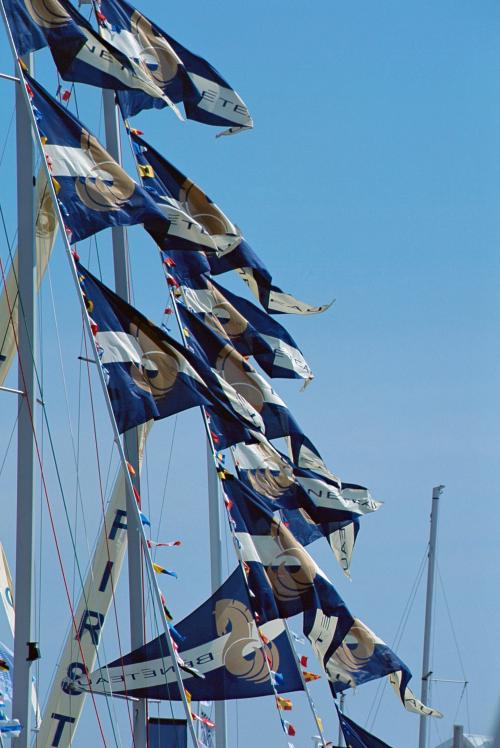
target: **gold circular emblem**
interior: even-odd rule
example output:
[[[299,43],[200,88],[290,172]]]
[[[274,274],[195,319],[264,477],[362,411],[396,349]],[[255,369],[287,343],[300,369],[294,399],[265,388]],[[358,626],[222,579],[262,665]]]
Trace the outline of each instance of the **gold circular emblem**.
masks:
[[[192,181],[186,178],[181,187],[179,193],[179,200],[183,205],[186,211],[202,225],[210,235],[227,234],[234,234],[234,230],[218,207],[213,203],[209,199]]]
[[[89,157],[93,164],[87,175],[76,180],[75,187],[78,196],[87,207],[95,211],[104,212],[121,209],[123,205],[132,195],[135,189],[135,183],[118,164],[111,157],[95,137],[86,131],[82,129],[81,140],[81,147],[85,154]]]
[[[136,10],[131,17],[131,31],[137,38],[142,48],[141,61],[143,68],[160,88],[164,88],[177,74],[178,68],[178,60],[175,53],[165,39],[155,34],[151,22]]]
[[[178,355],[175,349],[170,349],[170,353],[158,349],[155,343],[142,331],[136,327],[131,327],[130,333],[135,337],[142,352],[140,364],[131,363],[130,374],[135,384],[152,395],[155,400],[165,397],[175,384],[180,369]]]
[[[215,623],[218,636],[222,636],[228,632],[229,636],[224,646],[222,654],[224,666],[233,676],[257,683],[262,683],[269,680],[269,669],[277,672],[279,665],[279,652],[273,641],[265,645],[258,636],[253,618],[249,610],[241,601],[225,599],[217,601],[215,608]]]
[[[216,368],[227,382],[235,389],[237,393],[259,413],[262,411],[264,404],[264,397],[260,388],[254,381],[247,370],[245,361],[241,355],[230,345],[226,345],[219,353],[216,363]]]
[[[24,0],[26,8],[28,12],[36,24],[44,28],[56,28],[66,24],[71,20],[70,15],[64,11],[64,9],[57,0]]]

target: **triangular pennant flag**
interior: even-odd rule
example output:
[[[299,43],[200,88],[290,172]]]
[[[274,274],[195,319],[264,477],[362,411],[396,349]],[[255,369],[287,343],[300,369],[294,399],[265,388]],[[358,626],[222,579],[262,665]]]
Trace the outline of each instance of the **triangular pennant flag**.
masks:
[[[245,104],[224,78],[205,60],[189,51],[136,9],[123,0],[101,0],[100,7],[103,18],[101,24],[103,35],[128,56],[142,62],[150,74],[151,78],[173,102],[183,102],[187,118],[211,125],[229,127],[225,134],[253,127],[253,123]],[[146,108],[165,106],[161,101],[140,93],[126,91],[119,94],[120,105],[125,117],[131,116]]]
[[[39,132],[44,137],[43,148],[52,176],[56,178],[59,186],[57,197],[70,242],[77,242],[108,227],[143,224],[158,244],[162,244],[168,231],[169,223],[146,193],[107,152],[91,132],[51,96],[31,77],[25,74],[29,87],[29,93]]]
[[[22,55],[48,45],[60,75],[65,80],[85,83],[103,88],[138,91],[161,102],[164,107],[173,104],[142,65],[116,48],[108,41],[99,36],[88,21],[66,0],[46,0],[42,3],[19,0],[3,0],[18,53]],[[64,91],[61,96],[62,101],[68,101],[72,92]]]
[[[243,434],[243,440],[253,438],[248,429],[254,422],[246,422],[240,413],[234,410],[228,397],[209,367],[193,353],[151,323],[139,312],[109,289],[79,263],[77,263],[80,283],[87,307],[91,303],[93,319],[97,328],[95,339],[101,363],[105,371],[109,396],[120,433],[151,419],[160,419],[195,406],[203,405],[211,408],[220,418],[228,434],[237,442],[237,433]]]

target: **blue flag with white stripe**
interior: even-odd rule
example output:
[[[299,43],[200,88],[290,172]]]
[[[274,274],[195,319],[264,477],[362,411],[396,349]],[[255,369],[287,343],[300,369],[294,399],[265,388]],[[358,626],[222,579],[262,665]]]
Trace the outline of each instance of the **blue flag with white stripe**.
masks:
[[[101,38],[88,21],[66,0],[3,0],[16,47],[20,56],[48,45],[59,73],[64,80],[84,83],[104,88],[119,90],[135,89],[162,101],[164,106],[170,104],[164,93],[138,63],[129,58],[105,39]]]
[[[330,581],[284,523],[276,518],[265,501],[247,489],[245,485],[232,476],[227,476],[222,484],[235,534],[238,554],[246,569],[249,588],[255,596],[254,603],[261,620],[271,620],[277,617],[285,618],[307,611],[320,611],[325,615],[335,617],[337,621],[335,641],[339,644],[352,625],[353,619],[344,602]]]
[[[338,633],[338,623],[335,617],[321,611],[309,609],[304,616],[304,633],[308,638],[329,680],[332,693],[335,696],[347,689],[354,688],[367,682],[387,676],[391,684],[407,710],[423,715],[441,717],[441,713],[425,705],[416,698],[408,685],[411,678],[411,672],[405,663],[372,631],[358,618],[354,619],[352,625],[339,642]]]
[[[143,183],[146,188],[150,185],[153,190],[165,195],[187,214],[192,221],[202,225],[219,249],[219,254],[211,254],[207,257],[201,252],[183,259],[177,264],[176,273],[179,280],[194,277],[207,272],[217,275],[233,270],[237,271],[264,308],[271,314],[291,313],[304,315],[320,313],[329,308],[330,304],[319,306],[310,305],[285,292],[273,283],[272,277],[265,265],[243,236],[241,231],[209,196],[195,183],[169,162],[136,133],[132,129],[130,133],[137,157],[144,172]],[[200,244],[200,250],[205,249]],[[160,190],[157,183],[161,183]]]
[[[349,748],[392,748],[387,744],[375,736],[369,733],[340,711],[337,706],[337,712],[340,724],[346,743]]]
[[[187,118],[211,125],[228,127],[224,134],[230,134],[253,127],[252,119],[244,102],[225,79],[203,58],[190,52],[144,15],[123,0],[100,0],[102,34],[129,57],[144,64],[150,72],[152,78],[173,101],[183,103]],[[160,101],[141,93],[128,91],[119,94],[120,105],[125,117],[133,116],[144,109],[165,106]]]
[[[107,152],[91,132],[75,117],[63,107],[38,83],[30,76],[26,75],[31,103],[41,138],[45,155],[53,181],[62,215],[70,241],[74,243],[111,226],[143,224],[158,244],[162,244],[168,232],[169,223],[146,192],[137,184]]]
[[[256,625],[251,602],[241,568],[239,566],[217,591],[196,610],[175,626],[174,636],[179,649],[180,664],[196,670],[200,677],[185,671],[183,681],[193,701],[243,699],[294,691],[303,690],[297,662],[288,640],[282,620],[276,620]],[[92,673],[90,677],[92,692],[122,694],[139,698],[176,700],[180,698],[165,636],[163,634],[144,646]],[[276,684],[273,688],[271,681],[271,672]]]
[[[249,301],[227,290],[210,278],[205,275],[181,281],[185,300],[188,307],[210,326],[214,327],[221,336],[226,338],[244,357],[252,355],[266,373],[273,378],[302,378],[308,382],[312,380],[313,374],[297,345],[284,327],[262,310]]]
[[[202,197],[196,195],[197,187],[186,179],[179,188],[170,176],[174,169],[159,153],[132,131],[130,132],[133,149],[142,185],[168,219],[170,223],[168,251],[175,251],[187,249],[194,251],[217,252],[231,245],[235,238],[223,234],[215,235],[205,228],[206,218],[213,204],[201,204]],[[204,219],[199,221],[192,207],[194,199]],[[188,271],[190,275],[196,272],[191,263]],[[205,268],[210,268],[205,258]]]
[[[151,419],[160,419],[195,406],[209,406],[221,419],[228,434],[235,441],[238,434],[242,434],[244,440],[253,438],[248,423],[232,408],[224,392],[208,366],[194,354],[146,319],[143,315],[110,290],[77,262],[80,283],[100,358],[106,377],[111,403],[120,433]]]
[[[234,454],[240,479],[251,489],[267,499],[275,509],[279,508],[283,518],[294,535],[303,545],[307,545],[322,537],[326,538],[344,572],[348,577],[353,552],[359,529],[361,516],[374,511],[380,507],[380,503],[373,500],[368,489],[357,485],[338,482],[299,468],[267,441],[260,438],[259,443],[235,445]]]
[[[210,367],[226,382],[231,385],[238,394],[244,406],[253,410],[259,426],[269,440],[294,433],[302,433],[299,426],[283,401],[264,378],[255,370],[235,348],[184,306],[179,305],[179,313],[185,329],[189,334],[188,341],[199,357],[204,358]]]

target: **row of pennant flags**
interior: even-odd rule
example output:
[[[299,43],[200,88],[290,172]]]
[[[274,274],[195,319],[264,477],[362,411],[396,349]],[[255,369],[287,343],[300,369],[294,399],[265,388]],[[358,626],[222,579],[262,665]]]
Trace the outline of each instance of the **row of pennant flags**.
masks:
[[[49,47],[61,79],[113,89],[126,126],[140,181],[133,180],[86,126],[66,108],[71,92],[59,90],[59,102],[25,71],[25,83],[68,242],[73,245],[108,227],[142,224],[157,246],[170,298],[165,314],[178,314],[183,342],[170,335],[169,324],[155,325],[85,268],[74,249],[75,267],[119,432],[199,406],[204,409],[217,453],[217,467],[238,562],[236,570],[206,602],[176,626],[164,600],[164,606],[178,658],[189,683],[189,698],[199,701],[274,695],[284,732],[293,737],[296,728],[282,716],[292,708],[291,700],[281,694],[300,690],[320,676],[307,670],[307,661],[296,661],[284,620],[302,613],[304,632],[326,674],[333,695],[386,675],[406,708],[419,714],[441,716],[418,700],[407,685],[412,674],[402,660],[351,611],[306,548],[316,539],[325,537],[347,577],[362,517],[381,507],[365,486],[342,480],[332,472],[267,378],[296,378],[309,385],[314,375],[296,342],[275,316],[286,314],[312,315],[325,311],[331,304],[313,306],[280,289],[239,228],[205,192],[150,145],[128,119],[145,109],[167,107],[190,120],[225,128],[223,136],[253,127],[247,107],[233,88],[206,60],[188,50],[124,0],[102,0],[95,4],[97,30],[66,0],[2,0],[18,56]],[[76,689],[157,699],[181,698],[164,634],[146,645],[73,683]],[[235,270],[261,306],[226,289],[215,277]],[[224,451],[231,450],[235,466],[233,473],[225,467]],[[157,574],[177,577],[176,572],[154,563]],[[362,734],[355,746],[383,746],[382,742],[367,742]],[[283,452],[272,442],[280,438],[287,446]],[[150,542],[150,549],[178,544]],[[207,727],[208,718],[193,715]]]

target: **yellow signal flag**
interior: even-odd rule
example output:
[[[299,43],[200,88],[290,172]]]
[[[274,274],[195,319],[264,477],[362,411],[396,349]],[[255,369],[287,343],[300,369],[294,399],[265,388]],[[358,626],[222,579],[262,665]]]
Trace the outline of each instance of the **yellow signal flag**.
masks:
[[[292,710],[293,705],[291,699],[288,699],[280,696],[276,696],[276,701],[278,709],[285,711],[289,711]]]
[[[154,171],[152,167],[148,164],[139,164],[138,167],[139,173],[142,178],[153,178],[154,176]]]

